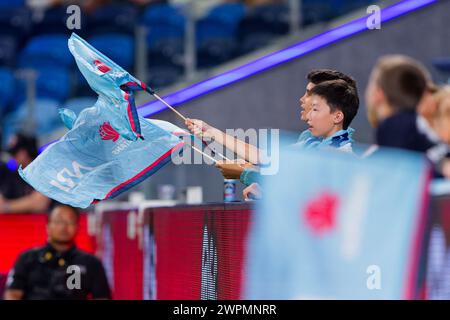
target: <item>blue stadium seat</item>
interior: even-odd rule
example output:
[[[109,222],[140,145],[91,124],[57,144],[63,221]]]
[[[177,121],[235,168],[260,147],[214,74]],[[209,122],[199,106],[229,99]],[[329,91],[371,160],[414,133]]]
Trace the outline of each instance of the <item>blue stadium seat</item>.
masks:
[[[80,10],[81,18],[80,20],[81,24],[81,29],[71,30],[67,28],[67,20],[69,16],[67,12],[67,6],[56,6],[47,9],[44,14],[41,20],[34,21],[32,29],[32,35],[36,36],[36,35],[56,33],[64,33],[67,35],[74,31],[81,35],[84,35],[84,32],[87,28],[87,19],[82,10]]]
[[[286,5],[282,4],[278,4],[276,5],[262,5],[254,8],[245,18],[246,22],[249,26],[250,31],[253,31],[252,27],[257,28],[256,30],[271,31],[272,33],[281,35],[286,34],[289,30],[289,9]]]
[[[24,7],[26,3],[25,4],[25,0],[0,0],[0,9],[13,8],[17,8]]]
[[[13,66],[15,63],[16,54],[17,46],[18,46],[17,41],[15,37],[4,35],[6,36],[0,35],[0,66]]]
[[[235,36],[239,24],[245,15],[245,7],[243,4],[235,3],[229,3],[227,4],[221,4],[212,8],[206,16],[198,21],[197,26],[197,38],[196,38],[198,47],[200,47],[208,40],[212,38],[230,38]]]
[[[102,6],[92,13],[89,18],[89,27],[91,31],[90,35],[97,35],[103,33],[125,33],[130,35],[134,35],[134,29],[138,16],[138,11],[133,5],[123,4],[114,4],[112,5]]]
[[[19,59],[19,67],[30,67],[55,66],[69,67],[74,64],[74,60],[68,49],[67,44],[68,38],[66,35],[58,34],[53,34],[49,35],[43,35],[37,36],[31,39],[30,40],[20,54]]]
[[[131,69],[133,65],[134,59],[134,38],[126,34],[114,33],[106,34],[91,37],[88,40],[88,42],[101,52],[128,71],[132,71]]]
[[[238,43],[234,37],[217,37],[213,38],[210,38],[204,41],[204,43],[197,50],[197,68],[207,68],[215,66],[225,62],[235,57],[238,51]]]
[[[160,23],[165,23],[178,26],[184,28],[185,23],[186,19],[179,8],[168,4],[156,4],[154,5],[150,5],[145,11],[142,18],[144,23],[147,25],[154,25]]]
[[[363,8],[375,3],[371,0],[357,0],[347,1],[335,0],[331,0],[332,2],[331,7],[334,14],[333,18],[334,17],[336,17],[340,15],[346,14],[354,10]]]
[[[302,8],[303,26],[308,25],[320,22],[328,21],[339,16],[350,12],[354,10],[369,6],[374,3],[372,0],[354,0],[350,1],[334,0],[303,0],[302,4]]]
[[[15,79],[13,73],[8,69],[4,68],[0,68],[0,84],[1,82],[0,91],[0,118],[6,113],[11,102],[15,91]]]
[[[164,88],[173,84],[181,78],[183,74],[183,69],[175,65],[171,65],[167,65],[151,66],[148,69],[148,77],[147,75],[149,85],[153,88],[158,90]]]
[[[4,35],[13,36],[19,41],[23,41],[30,31],[31,27],[31,12],[25,7],[14,8],[16,7],[8,8],[0,8],[0,35]]]
[[[71,80],[69,71],[66,68],[45,66],[40,68],[35,69],[37,73],[36,86],[36,96],[39,98],[49,98],[61,102],[67,99],[71,90]],[[26,99],[26,83],[21,79],[16,87],[15,101],[19,104]]]
[[[235,30],[228,25],[216,20],[208,18],[200,19],[196,24],[196,44],[199,49],[201,47],[211,39],[222,38],[234,38],[235,34]]]
[[[235,31],[239,23],[245,15],[246,11],[245,5],[241,3],[223,3],[225,4],[220,4],[212,8],[209,12],[205,18],[212,20],[219,21],[226,25],[227,25]]]
[[[282,4],[278,5],[262,5],[254,8],[242,21],[239,27],[240,42],[242,43],[241,52],[244,53],[257,49],[270,43],[271,40],[277,36],[287,34],[290,28],[289,21],[289,8],[285,5]]]
[[[183,67],[176,62],[173,57],[165,55],[163,53],[156,51],[150,51],[148,55],[148,63],[147,82],[152,88],[159,89],[166,87],[173,84],[181,78],[183,74]]]
[[[164,4],[150,5],[145,11],[143,15],[142,22],[149,30],[147,41],[148,47],[151,49],[162,49],[173,46],[182,47],[185,29],[186,19],[176,7]]]
[[[302,25],[304,26],[326,21],[331,20],[333,16],[333,8],[332,4],[333,0],[303,0],[301,9],[302,21]]]
[[[150,26],[147,38],[147,44],[149,48],[153,49],[169,47],[173,45],[177,46],[182,48],[184,39],[184,30],[176,26],[162,24],[160,25]]]
[[[236,34],[238,26],[245,14],[245,5],[237,3],[230,3],[228,4],[221,4],[212,8],[208,14],[197,22],[196,30],[197,58],[199,68],[210,67],[224,62],[230,59],[235,55],[237,47],[237,39]]]

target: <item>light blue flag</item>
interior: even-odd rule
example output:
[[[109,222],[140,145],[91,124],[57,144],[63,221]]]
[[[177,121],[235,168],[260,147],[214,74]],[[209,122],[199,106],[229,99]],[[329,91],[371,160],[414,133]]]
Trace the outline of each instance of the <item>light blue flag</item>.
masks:
[[[76,207],[85,208],[99,200],[111,199],[146,179],[171,160],[171,155],[180,153],[184,143],[179,137],[159,126],[165,122],[140,118],[141,128],[145,140],[130,141],[120,136],[108,121],[106,115],[109,111],[104,108],[92,107],[83,110],[75,121],[71,130],[58,141],[49,146],[29,165],[23,170],[19,168],[19,173],[25,181],[38,191],[55,200]],[[64,121],[68,126],[74,119],[70,117],[71,111],[61,110]]]
[[[419,155],[398,151],[379,151],[370,158],[362,160],[344,153],[320,151],[290,151],[280,156],[280,172],[276,176],[264,178],[262,183],[263,199],[258,203],[251,232],[249,237],[244,298],[251,299],[408,299],[417,297],[419,282],[419,259],[425,226],[427,185],[429,171],[425,160]]]
[[[135,140],[141,136],[141,132],[140,125],[134,101],[134,90],[146,90],[153,93],[151,89],[143,83],[135,78],[107,57],[98,51],[79,36],[73,33],[68,41],[68,47],[74,58],[79,69],[91,87],[99,96],[95,106],[108,109],[109,113],[104,115],[111,125],[120,135],[129,140]]]
[[[60,109],[60,115],[69,132],[42,152],[34,161],[23,170],[19,167],[19,173],[23,179],[38,191],[55,200],[76,207],[85,208],[97,201],[112,198],[141,182],[171,160],[171,155],[180,153],[184,144],[180,137],[186,132],[172,124],[157,120],[150,120],[137,116],[132,95],[133,90],[151,90],[73,33],[69,41],[69,47],[76,60],[78,66],[92,88],[100,95],[94,106],[81,111],[78,118],[72,110]]]

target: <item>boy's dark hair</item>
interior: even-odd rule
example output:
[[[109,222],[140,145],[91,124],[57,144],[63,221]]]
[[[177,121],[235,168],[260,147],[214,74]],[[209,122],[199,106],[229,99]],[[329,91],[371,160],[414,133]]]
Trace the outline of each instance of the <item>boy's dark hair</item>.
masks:
[[[428,73],[425,68],[418,62],[406,56],[394,55],[390,56],[385,56],[379,59],[375,67],[377,85],[382,89],[390,106],[397,111],[415,111],[430,81]]]
[[[319,85],[318,84],[326,81],[335,80],[342,80],[349,84],[351,86],[357,91],[356,82],[353,78],[338,71],[329,69],[315,69],[317,70],[312,70],[307,76],[307,80],[315,85]]]
[[[80,218],[80,212],[77,208],[64,204],[60,203],[56,203],[49,212],[47,217],[47,221],[49,222],[51,218],[51,216],[54,210],[59,207],[64,207],[69,208],[75,215],[78,222]]]
[[[312,88],[311,93],[319,96],[326,100],[327,104],[329,105],[332,112],[339,110],[344,114],[343,129],[347,129],[350,124],[356,115],[359,107],[359,100],[358,95],[355,88],[345,81],[340,79],[336,80],[327,81],[320,83],[316,85]]]

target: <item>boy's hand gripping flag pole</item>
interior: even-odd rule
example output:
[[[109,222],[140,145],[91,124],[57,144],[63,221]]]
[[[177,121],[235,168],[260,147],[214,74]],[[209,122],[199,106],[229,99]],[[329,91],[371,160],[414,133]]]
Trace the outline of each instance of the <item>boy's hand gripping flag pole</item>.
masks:
[[[156,93],[152,88],[141,82],[141,86],[143,86],[143,89],[153,96],[158,100],[165,105],[184,121],[188,121],[188,119],[174,108],[174,107],[169,104],[163,99],[158,95]],[[192,146],[191,146],[194,150],[201,153],[208,158],[213,160],[216,164],[218,162],[217,161],[211,157],[202,152],[198,149]],[[222,154],[216,151],[212,150],[215,154],[217,154],[223,159],[229,161],[233,161]]]

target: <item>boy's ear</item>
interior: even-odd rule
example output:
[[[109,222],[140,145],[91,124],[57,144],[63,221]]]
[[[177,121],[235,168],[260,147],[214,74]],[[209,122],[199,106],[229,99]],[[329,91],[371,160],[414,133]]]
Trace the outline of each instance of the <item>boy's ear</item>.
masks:
[[[344,119],[344,115],[342,111],[340,110],[336,110],[334,113],[333,119],[335,124],[337,124],[342,123]]]

